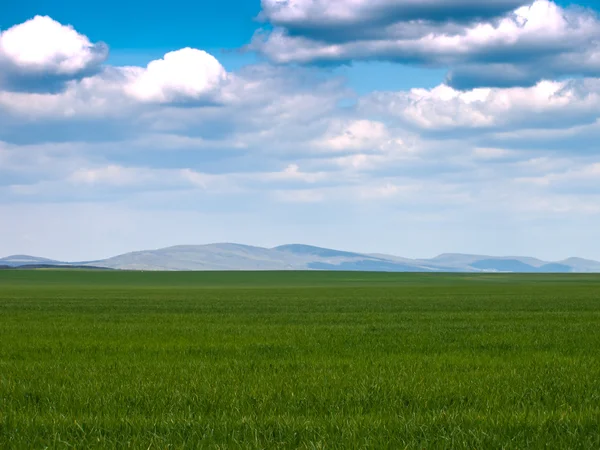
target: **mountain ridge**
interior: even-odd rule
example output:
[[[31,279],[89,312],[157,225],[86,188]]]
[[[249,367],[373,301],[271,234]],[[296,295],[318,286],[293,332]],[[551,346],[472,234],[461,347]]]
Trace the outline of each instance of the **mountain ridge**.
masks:
[[[573,257],[560,261],[544,261],[534,257],[494,256],[451,253],[445,253],[429,259],[412,259],[393,255],[352,252],[301,244],[288,244],[270,248],[231,243],[218,243],[201,245],[179,245],[163,248],[131,252],[100,260],[81,262],[66,262],[26,255],[13,255],[0,259],[0,266],[17,267],[33,266],[68,267],[95,267],[122,270],[177,271],[222,271],[299,270],[408,272],[539,273],[600,273],[600,262],[586,259]]]

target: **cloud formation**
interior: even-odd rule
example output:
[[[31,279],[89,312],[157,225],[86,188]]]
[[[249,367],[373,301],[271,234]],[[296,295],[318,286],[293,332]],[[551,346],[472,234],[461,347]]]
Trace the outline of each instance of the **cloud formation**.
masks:
[[[246,211],[244,223],[250,218],[269,217],[262,229],[276,225],[303,233],[317,218],[328,217],[332,236],[344,231],[347,224],[362,223],[354,232],[380,238],[379,232],[398,240],[397,230],[410,228],[428,239],[455,224],[459,232],[431,242],[432,252],[464,231],[466,217],[471,231],[484,229],[488,219],[495,242],[498,223],[564,218],[575,222],[587,216],[597,231],[598,198],[597,183],[600,158],[594,144],[600,137],[600,78],[562,79],[573,67],[583,72],[584,62],[593,76],[596,17],[585,10],[566,10],[543,0],[524,6],[521,2],[417,1],[263,2],[263,8],[272,8],[267,19],[278,28],[266,40],[267,44],[280,33],[287,43],[305,42],[307,48],[289,48],[306,58],[307,65],[258,63],[228,72],[217,59],[201,49],[183,48],[140,67],[107,65],[96,51],[104,47],[49,18],[32,19],[40,31],[47,25],[70,43],[28,48],[25,36],[1,48],[3,77],[0,87],[0,207],[27,210],[33,224],[48,218],[39,212],[50,203],[67,211],[74,202],[144,211],[162,208],[165,218],[174,210],[228,213]],[[384,57],[374,50],[402,56],[391,60],[451,69],[452,78],[435,87],[358,94],[328,70],[313,66],[312,47],[328,62]],[[461,72],[476,79],[470,83],[457,81]],[[459,14],[461,5],[475,8],[468,14]],[[322,234],[323,227],[315,225],[313,237]],[[41,39],[35,30],[23,35]],[[193,237],[204,225],[195,223]],[[302,21],[315,22],[305,29]]]
[[[78,33],[73,27],[63,25],[46,16],[37,16],[32,19],[0,33],[0,86],[6,90],[32,92],[55,92],[61,90],[67,82],[87,77],[99,72],[102,64],[108,56],[108,47],[102,43],[91,43],[87,37]]]
[[[210,96],[215,93],[227,77],[226,71],[216,58],[202,50],[187,48],[167,53],[162,59],[150,62],[146,69],[136,68],[129,68],[123,69],[130,80],[125,87],[126,93],[139,101],[163,103],[186,103],[194,101],[210,100]]]
[[[555,129],[570,128],[578,124],[593,123],[600,115],[600,79],[591,79],[560,81],[543,81],[531,87],[499,88],[482,88],[465,91],[459,91],[444,84],[431,89],[415,89],[405,92],[376,92],[361,99],[360,106],[366,114],[383,115],[419,129],[427,131],[460,130],[470,130],[474,133],[483,133],[492,131],[537,128]]]
[[[485,2],[476,0],[297,0],[262,0],[262,12],[260,17],[274,25],[285,28],[291,35],[302,35],[321,40],[347,40],[353,36],[377,35],[376,28],[386,27],[402,22],[415,21],[436,22],[456,22],[461,23],[498,17],[527,3],[527,0],[489,0]]]
[[[528,5],[523,2],[477,2],[461,1],[443,2],[408,2],[316,1],[290,1],[264,0],[263,14],[275,28],[257,34],[250,47],[276,63],[325,64],[346,64],[356,61],[388,61],[405,64],[447,68],[449,72],[447,84],[460,90],[483,86],[496,87],[531,86],[544,79],[575,75],[600,76],[600,22],[594,12],[582,9],[563,8],[548,0],[536,0]]]

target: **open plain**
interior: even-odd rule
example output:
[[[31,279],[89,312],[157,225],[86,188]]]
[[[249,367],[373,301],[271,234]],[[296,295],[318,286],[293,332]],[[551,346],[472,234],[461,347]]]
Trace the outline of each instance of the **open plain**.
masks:
[[[600,448],[600,275],[520,275],[332,273],[310,272],[169,273],[7,270],[0,272],[0,449],[66,448],[499,448]]]

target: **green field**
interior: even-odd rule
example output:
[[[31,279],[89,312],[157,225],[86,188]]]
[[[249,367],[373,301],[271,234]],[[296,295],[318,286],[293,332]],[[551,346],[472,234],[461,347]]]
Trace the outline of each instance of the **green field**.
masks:
[[[600,276],[554,275],[442,275],[337,273],[150,273],[51,271],[0,271],[0,449],[73,448],[312,448],[454,448],[459,449],[600,448]]]

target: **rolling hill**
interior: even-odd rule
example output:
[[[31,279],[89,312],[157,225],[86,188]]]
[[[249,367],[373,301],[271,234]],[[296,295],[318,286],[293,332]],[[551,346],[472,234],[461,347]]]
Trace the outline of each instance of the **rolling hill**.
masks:
[[[17,267],[50,267],[54,266],[83,267],[95,267],[124,270],[173,271],[253,271],[274,270],[374,271],[379,272],[471,272],[564,273],[600,273],[600,262],[578,258],[571,258],[563,261],[551,262],[529,257],[494,257],[483,255],[445,254],[429,259],[410,259],[391,255],[358,253],[298,244],[285,245],[273,248],[267,248],[228,243],[192,246],[178,246],[161,249],[133,252],[98,261],[66,263],[32,256],[19,255],[0,258],[0,266]]]
[[[66,264],[61,262],[45,258],[23,255],[14,255],[3,258],[0,258],[0,266],[15,267],[33,265],[53,265],[51,266]]]

